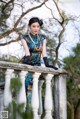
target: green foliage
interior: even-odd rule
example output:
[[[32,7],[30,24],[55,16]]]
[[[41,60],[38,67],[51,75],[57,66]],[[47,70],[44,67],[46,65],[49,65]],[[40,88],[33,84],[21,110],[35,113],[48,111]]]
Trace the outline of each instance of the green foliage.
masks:
[[[0,73],[0,82],[4,82],[5,80],[5,76],[1,71]]]
[[[17,96],[17,94],[20,90],[22,86],[22,83],[21,83],[19,78],[13,78],[12,77],[11,82],[10,88],[13,96]]]
[[[73,48],[73,54],[68,57],[67,56],[64,60],[65,65],[64,68],[68,71],[69,75],[69,77],[67,79],[67,96],[68,100],[72,107],[72,109],[73,107],[75,111],[76,109],[76,107],[79,101],[80,97],[80,45],[79,42],[75,48]],[[68,114],[70,114],[69,110],[68,109]]]
[[[80,76],[80,43],[79,45],[78,43],[76,48],[73,48],[73,54],[71,56],[64,59],[65,67],[64,67],[67,71],[68,69],[68,71],[70,75],[71,77],[72,75],[72,78],[77,80]]]
[[[54,39],[50,39],[48,36],[47,39],[48,40],[47,43],[47,52],[49,55],[49,61],[51,61],[51,63],[54,63],[55,57],[56,56],[55,51],[56,47],[56,43]]]
[[[80,97],[80,91],[79,86],[75,83],[74,79],[70,79],[70,77],[67,81],[67,95],[68,101],[76,107],[76,105]]]
[[[6,21],[9,17],[14,6],[13,3],[14,5],[14,0],[7,1],[5,0],[4,1],[0,1],[0,29],[3,31],[5,31],[7,27],[6,22]]]
[[[16,104],[18,103],[14,100],[13,99],[12,103],[10,103],[7,109],[4,110],[8,111],[8,119],[33,119],[33,114],[32,109],[28,111],[27,112],[23,110],[24,106],[24,104]]]
[[[19,59],[17,57],[9,56],[8,58],[8,55],[2,55],[4,56],[0,57],[0,61],[5,61],[10,62],[19,63]]]

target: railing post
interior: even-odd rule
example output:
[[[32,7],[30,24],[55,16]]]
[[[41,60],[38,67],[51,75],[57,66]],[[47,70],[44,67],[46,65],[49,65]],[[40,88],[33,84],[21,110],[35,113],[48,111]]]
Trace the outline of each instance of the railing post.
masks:
[[[51,86],[51,82],[53,75],[51,74],[47,74],[45,78],[46,78],[46,90],[45,97],[45,101],[44,105],[45,103],[44,107],[45,105],[45,110],[46,114],[44,118],[45,119],[52,119],[52,113],[51,115],[53,107],[52,95]]]
[[[61,75],[57,76],[55,76],[54,81],[54,112],[55,116],[54,114],[55,118],[56,119],[67,119],[67,108],[66,104],[67,100],[66,95],[66,80],[65,76]]]
[[[38,88],[39,100],[39,106],[38,113],[41,118],[41,116],[43,111],[42,102],[42,86],[44,82],[44,80],[39,80],[38,84]]]
[[[4,108],[3,103],[3,90],[0,90],[0,112],[3,111]]]
[[[5,73],[5,82],[4,95],[4,107],[8,107],[9,103],[13,102],[12,101],[12,95],[10,89],[10,83],[12,76],[13,78],[13,74],[14,70],[11,69],[7,69]]]
[[[39,76],[42,74],[40,73],[35,72],[33,76],[33,84],[32,95],[32,99],[31,104],[32,102],[32,108],[34,116],[34,119],[39,119],[38,110],[39,106],[39,102],[38,89],[38,82]]]
[[[27,72],[28,71],[21,71],[20,74],[20,78],[22,85],[22,86],[19,93],[18,92],[17,100],[18,104],[24,103],[24,107],[23,111],[25,111],[26,103],[26,97],[25,84],[25,79]]]

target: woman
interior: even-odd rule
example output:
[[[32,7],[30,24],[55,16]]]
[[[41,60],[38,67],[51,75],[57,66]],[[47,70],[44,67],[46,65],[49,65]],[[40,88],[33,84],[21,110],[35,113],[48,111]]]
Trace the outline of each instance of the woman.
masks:
[[[34,17],[29,20],[29,25],[28,23],[30,33],[23,35],[21,35],[21,41],[23,46],[25,50],[25,55],[22,59],[22,63],[34,66],[37,65],[35,66],[40,66],[41,64],[41,54],[42,54],[45,66],[48,67],[52,68],[56,70],[58,69],[54,66],[53,65],[49,65],[48,58],[47,60],[46,45],[46,37],[43,35],[38,34],[42,25],[43,25],[43,23],[38,17]],[[25,80],[25,84],[27,99],[29,105],[31,102],[32,85],[32,82],[33,78],[31,73],[28,73]],[[28,108],[28,105],[27,106]]]

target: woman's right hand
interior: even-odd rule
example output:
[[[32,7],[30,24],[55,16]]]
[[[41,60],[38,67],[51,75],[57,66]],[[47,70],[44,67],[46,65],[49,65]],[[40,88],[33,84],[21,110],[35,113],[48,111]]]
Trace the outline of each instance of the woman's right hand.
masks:
[[[37,51],[42,52],[43,48],[42,46],[38,47],[34,47],[36,48],[33,50]]]
[[[31,57],[29,56],[24,56],[22,59],[22,63],[25,64],[31,65]]]

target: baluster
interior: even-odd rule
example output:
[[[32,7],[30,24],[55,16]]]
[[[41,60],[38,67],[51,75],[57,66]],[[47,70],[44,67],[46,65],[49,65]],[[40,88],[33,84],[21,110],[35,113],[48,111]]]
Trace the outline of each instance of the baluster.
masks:
[[[25,111],[26,103],[26,97],[25,84],[25,79],[27,72],[28,71],[21,71],[20,74],[20,78],[22,85],[22,86],[19,93],[18,92],[17,100],[18,104],[20,104],[24,103],[24,107],[23,111]]]
[[[12,95],[10,89],[10,83],[11,79],[13,76],[13,74],[14,70],[12,69],[7,69],[5,73],[5,82],[4,95],[4,107],[8,107],[9,103],[13,102],[12,101]]]
[[[32,96],[32,101],[31,101],[33,113],[34,115],[34,119],[39,119],[38,110],[39,106],[39,102],[38,89],[38,79],[41,74],[42,73],[36,73],[38,72],[34,73],[33,78],[33,83]]]
[[[51,82],[53,75],[51,74],[47,74],[45,78],[46,78],[46,88],[45,97],[45,101],[44,105],[46,114],[44,118],[45,119],[52,119],[52,113],[51,115],[53,107],[52,95],[51,86]]]
[[[59,97],[60,101],[59,99],[60,103],[60,119],[67,119],[67,114],[66,111],[67,113],[67,109],[66,102],[67,102],[66,99],[67,99],[66,94],[66,80],[65,76],[60,75],[59,78],[59,90],[60,96]]]
[[[60,119],[59,116],[59,80],[58,76],[54,76],[54,115],[55,119]]]
[[[39,106],[38,113],[41,118],[41,116],[43,111],[42,104],[42,87],[44,80],[39,80],[38,84],[38,88],[39,100]]]
[[[66,81],[65,76],[59,75],[61,76],[55,76],[54,85],[54,97],[55,95],[54,102],[55,102],[54,105],[55,106],[54,110],[55,114],[54,112],[55,115],[55,118],[58,119],[67,119],[67,110],[66,101],[67,103],[66,98]]]

